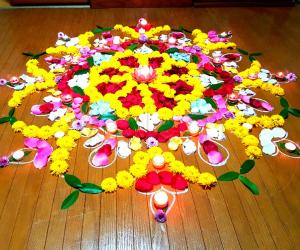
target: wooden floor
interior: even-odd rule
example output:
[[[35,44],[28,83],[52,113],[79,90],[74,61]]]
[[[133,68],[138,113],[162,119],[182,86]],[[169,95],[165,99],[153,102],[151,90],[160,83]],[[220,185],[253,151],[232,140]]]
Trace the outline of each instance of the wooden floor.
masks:
[[[0,249],[177,249],[300,249],[300,190],[299,186],[300,170],[299,160],[280,158],[264,157],[257,162],[256,167],[248,176],[260,187],[261,196],[253,196],[239,183],[221,183],[211,191],[204,191],[198,186],[192,186],[187,194],[178,196],[175,206],[168,216],[168,222],[162,225],[155,222],[149,211],[147,198],[139,194],[134,190],[120,190],[116,193],[93,196],[81,195],[76,204],[68,211],[60,211],[60,204],[70,191],[61,179],[50,176],[48,169],[36,170],[32,165],[0,169]],[[76,35],[99,25],[106,27],[118,23],[133,25],[142,15],[155,24],[182,25],[189,29],[198,27],[205,31],[215,29],[220,32],[231,30],[239,47],[252,51],[261,51],[265,54],[261,59],[264,66],[273,70],[281,70],[288,69],[300,75],[300,31],[300,8],[217,8],[213,9],[171,9],[90,10],[84,9],[12,10],[0,11],[0,78],[22,73],[25,69],[26,59],[20,54],[24,51],[39,52],[54,44],[57,32],[62,31],[70,35]],[[83,139],[72,153],[72,172],[83,180],[99,183],[101,179],[115,174],[117,170],[128,168],[129,160],[117,160],[117,164],[103,171],[90,168],[87,162],[88,151],[82,148]],[[176,156],[188,164],[195,164],[203,171],[208,170],[218,175],[229,170],[237,169],[246,158],[241,144],[235,137],[229,134],[224,144],[232,153],[227,166],[213,170],[194,156],[186,157],[179,151]],[[0,125],[0,154],[3,155],[22,147],[23,137],[13,133],[9,125]],[[35,94],[17,109],[17,117],[28,123],[43,124],[45,120],[29,115],[31,106],[41,100],[41,94]],[[286,95],[293,107],[300,108],[300,89],[299,82],[286,85]],[[300,139],[300,131],[299,120],[291,116],[285,126],[289,133],[289,138],[299,143]],[[1,87],[0,107],[2,116],[8,114],[7,101],[12,92]],[[276,98],[276,112],[279,111]]]

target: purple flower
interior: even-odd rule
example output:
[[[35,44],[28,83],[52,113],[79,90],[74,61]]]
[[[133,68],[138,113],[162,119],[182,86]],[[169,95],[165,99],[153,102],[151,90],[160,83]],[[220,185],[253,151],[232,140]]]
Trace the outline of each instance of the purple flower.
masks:
[[[163,210],[159,209],[158,209],[155,214],[155,219],[157,222],[164,223],[167,219],[166,214]]]
[[[60,82],[60,81],[62,78],[63,77],[59,75],[55,77],[55,81],[56,83]]]
[[[0,86],[2,86],[6,84],[7,82],[7,80],[5,79],[0,79]]]
[[[89,55],[89,51],[90,51],[89,47],[84,47],[80,49],[80,51],[81,55],[85,57]]]
[[[297,80],[297,76],[293,73],[289,73],[286,75],[286,79],[289,81],[296,81]]]
[[[75,130],[81,131],[85,126],[85,122],[81,120],[75,120],[72,124],[72,128]]]
[[[59,32],[58,34],[58,38],[61,39],[63,39],[65,35],[63,32]]]
[[[146,144],[148,148],[155,147],[153,146],[158,146],[159,143],[158,142],[154,137],[150,137],[146,140]]]
[[[235,117],[233,113],[232,112],[228,112],[224,114],[225,118],[228,119],[233,119]]]
[[[237,75],[233,77],[233,79],[234,81],[239,83],[243,81],[243,78],[240,76]]]
[[[142,34],[139,39],[140,41],[144,43],[147,42],[148,38],[146,35]]]
[[[7,156],[2,156],[4,157],[0,157],[0,166],[1,168],[5,167],[9,165],[9,160]]]

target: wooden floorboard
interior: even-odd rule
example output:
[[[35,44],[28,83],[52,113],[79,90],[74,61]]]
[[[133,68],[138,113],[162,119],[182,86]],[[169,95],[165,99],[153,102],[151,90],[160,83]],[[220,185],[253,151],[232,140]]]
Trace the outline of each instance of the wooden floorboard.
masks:
[[[86,196],[81,194],[76,204],[67,211],[60,210],[61,201],[72,191],[65,184],[63,179],[52,177],[47,168],[38,171],[31,164],[4,168],[0,172],[0,249],[172,249],[299,249],[300,241],[300,188],[298,182],[300,177],[299,160],[266,156],[256,162],[256,168],[247,175],[259,186],[261,192],[260,196],[254,196],[238,182],[222,183],[210,191],[205,191],[197,185],[191,185],[189,192],[178,196],[174,207],[169,214],[167,223],[163,224],[156,223],[150,210],[148,197],[133,190],[120,190],[116,193]],[[46,9],[0,10],[0,78],[6,78],[24,72],[27,59],[20,54],[24,51],[40,52],[55,42],[57,32],[61,31],[74,36],[98,25],[106,27],[118,23],[133,25],[142,15],[155,25],[168,24],[174,27],[182,25],[188,29],[201,28],[204,32],[214,28],[219,32],[231,30],[234,35],[233,39],[239,47],[251,51],[261,51],[264,55],[259,59],[265,67],[276,71],[288,69],[300,75],[300,64],[299,60],[300,48],[299,41],[300,8],[232,8],[126,9],[91,10],[87,9]],[[70,173],[74,173],[83,180],[99,184],[104,177],[115,176],[116,172],[127,168],[133,157],[123,160],[119,158],[109,169],[101,170],[89,167],[87,160],[90,151],[82,147],[84,140],[80,139],[77,147],[72,152]],[[213,169],[201,161],[198,156],[185,156],[182,151],[176,151],[176,157],[188,165],[195,165],[202,171],[208,171],[219,175],[227,171],[236,170],[246,158],[241,142],[233,134],[226,134],[227,140],[221,143],[232,153],[226,166]],[[0,155],[5,155],[23,146],[23,137],[19,134],[14,134],[9,124],[1,124],[0,129]],[[43,125],[47,122],[45,118],[40,118],[30,115],[31,105],[41,102],[43,95],[38,93],[26,99],[16,112],[16,116],[29,124]],[[290,139],[300,143],[300,132],[299,119],[290,116],[285,125]],[[298,83],[292,83],[284,86],[290,105],[299,108],[300,89]],[[5,116],[9,110],[6,104],[12,93],[8,88],[0,88],[0,116]],[[273,103],[277,114],[280,110],[279,101],[267,93],[259,93],[260,97]]]

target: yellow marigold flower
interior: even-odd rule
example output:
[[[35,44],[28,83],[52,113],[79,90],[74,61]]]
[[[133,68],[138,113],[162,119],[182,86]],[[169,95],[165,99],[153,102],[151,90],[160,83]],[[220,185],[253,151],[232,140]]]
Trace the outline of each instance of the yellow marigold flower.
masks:
[[[226,130],[234,130],[238,128],[239,126],[239,122],[233,119],[228,119],[230,120],[225,121],[224,126]]]
[[[170,171],[174,173],[184,173],[184,169],[185,167],[183,163],[180,161],[177,160],[170,162],[169,167]]]
[[[38,137],[45,140],[51,137],[54,133],[54,132],[53,128],[47,125],[46,126],[42,126],[37,132],[37,137]]]
[[[258,124],[260,121],[260,117],[254,116],[250,116],[252,117],[247,118],[247,123],[249,123],[253,125]]]
[[[26,127],[24,127],[23,131],[23,135],[26,137],[36,137],[37,133],[38,133],[39,127],[38,127],[34,125],[30,125]]]
[[[140,150],[142,146],[141,139],[137,137],[133,136],[130,140],[130,143],[129,144],[131,149],[135,151]]]
[[[142,151],[138,151],[133,157],[133,162],[137,164],[140,164],[147,165],[150,159],[148,154],[147,153]]]
[[[129,171],[134,177],[139,178],[146,175],[147,173],[147,167],[146,169],[145,165],[141,164],[134,164],[130,166]]]
[[[112,192],[116,191],[117,187],[117,183],[115,179],[111,177],[107,177],[109,178],[106,178],[102,181],[100,185],[102,189],[106,192]]]
[[[242,126],[238,127],[238,128],[234,130],[234,133],[237,137],[242,138],[246,136],[247,134],[248,136],[248,129]]]
[[[63,148],[58,148],[54,150],[51,155],[50,158],[51,161],[64,160],[68,160],[70,155],[69,151]]]
[[[68,163],[64,160],[59,160],[52,162],[50,165],[50,170],[51,174],[55,175],[59,175],[63,174],[67,171],[69,167]]]
[[[186,179],[190,182],[195,183],[197,182],[200,174],[198,169],[194,166],[186,166],[184,169],[183,176],[184,174],[185,179]]]
[[[60,120],[55,122],[54,122],[52,126],[56,133],[58,131],[63,131],[65,132],[69,129],[69,125],[65,122]]]
[[[68,136],[72,137],[74,140],[78,140],[81,136],[81,133],[79,131],[73,130],[69,130],[68,132]]]
[[[208,186],[215,185],[217,182],[217,178],[213,175],[207,172],[205,172],[201,173],[198,177],[198,183],[203,186]]]
[[[119,187],[124,188],[130,188],[132,185],[134,181],[134,179],[132,175],[127,171],[123,170],[124,171],[119,171],[116,176],[116,180]]]
[[[284,118],[280,115],[272,115],[271,118],[275,126],[283,126],[285,122]]]
[[[248,135],[244,137],[243,136],[242,143],[246,146],[258,146],[259,144],[259,142],[258,138],[253,135]]]
[[[15,132],[19,132],[24,131],[22,130],[26,127],[26,123],[22,121],[15,121],[17,122],[13,123],[12,128]]]
[[[152,159],[155,155],[159,155],[163,153],[162,149],[160,147],[154,146],[156,147],[152,147],[147,150],[147,152],[150,158]]]
[[[59,138],[56,142],[57,146],[61,147],[62,148],[70,149],[76,146],[76,143],[75,143],[73,138],[70,136],[66,136]]]
[[[170,152],[165,152],[161,155],[164,157],[166,163],[170,163],[174,161],[175,161],[175,156]]]
[[[160,118],[160,119],[164,120],[168,120],[172,118],[173,117],[173,113],[172,110],[171,110],[168,108],[163,107],[165,108],[161,108],[158,110],[158,114]]]
[[[129,112],[132,116],[138,116],[143,113],[143,111],[142,107],[141,107],[137,105],[130,107]]]
[[[272,128],[274,127],[274,123],[272,119],[270,117],[266,116],[261,116],[260,122],[260,126],[264,128]]]
[[[119,117],[123,119],[126,118],[129,114],[129,113],[128,109],[124,108],[120,108],[116,110],[116,115]]]
[[[262,156],[262,152],[260,148],[256,146],[248,146],[245,151],[247,156],[251,159],[258,158]]]

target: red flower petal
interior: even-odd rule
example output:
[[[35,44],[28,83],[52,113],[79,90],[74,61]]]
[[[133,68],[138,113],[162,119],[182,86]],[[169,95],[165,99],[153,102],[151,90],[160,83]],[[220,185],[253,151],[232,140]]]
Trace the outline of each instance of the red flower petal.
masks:
[[[158,172],[153,171],[149,172],[146,176],[147,182],[153,185],[157,185],[160,184],[160,179],[158,174],[156,173]]]
[[[147,182],[147,181],[146,177],[141,177],[143,178],[138,179],[135,184],[135,188],[137,191],[144,192],[148,192],[152,191],[153,187],[153,185]]]
[[[135,133],[135,131],[131,129],[127,129],[123,131],[122,134],[124,137],[129,138],[133,137]]]
[[[106,144],[102,146],[98,151],[98,153],[103,153],[107,155],[108,156],[110,156],[112,152],[112,149],[110,144]]]
[[[177,174],[173,176],[172,181],[172,185],[171,183],[172,188],[176,189],[177,190],[183,190],[187,188],[188,186],[188,182],[179,174]]]
[[[127,120],[117,120],[116,123],[118,128],[122,130],[125,130],[129,128],[129,124]]]
[[[160,173],[159,171],[159,175],[158,173],[161,183],[165,185],[170,185],[172,184],[172,180],[173,174],[171,172],[167,171],[161,171]]]
[[[205,141],[202,145],[204,151],[207,155],[210,151],[218,151],[218,146],[213,142],[209,140]]]

